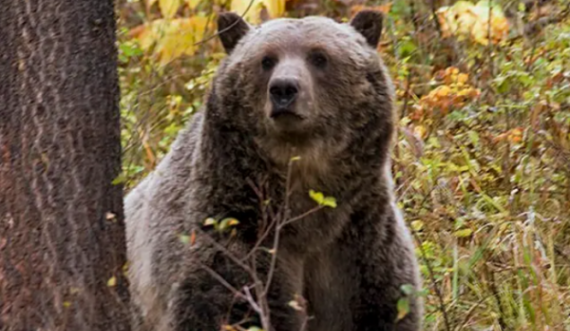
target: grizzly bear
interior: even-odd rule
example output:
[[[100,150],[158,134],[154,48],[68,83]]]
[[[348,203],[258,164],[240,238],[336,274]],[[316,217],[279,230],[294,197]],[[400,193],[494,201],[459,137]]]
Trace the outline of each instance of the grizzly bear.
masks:
[[[374,11],[361,11],[349,23],[339,23],[327,18],[277,19],[252,27],[236,14],[224,13],[218,18],[218,34],[228,55],[218,69],[203,110],[194,115],[190,124],[178,136],[170,151],[151,174],[128,195],[125,203],[131,291],[137,330],[170,331],[207,331],[241,329],[256,326],[278,331],[415,331],[420,330],[422,304],[416,293],[421,285],[411,237],[395,204],[389,154],[395,128],[392,84],[377,51],[382,28],[382,15]],[[399,300],[408,300],[409,312],[397,309]]]

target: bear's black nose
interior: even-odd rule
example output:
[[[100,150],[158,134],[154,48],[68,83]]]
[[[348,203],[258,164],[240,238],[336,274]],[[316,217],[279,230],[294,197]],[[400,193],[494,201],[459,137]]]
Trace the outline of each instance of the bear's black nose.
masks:
[[[297,81],[289,78],[285,79],[275,79],[271,81],[269,89],[270,97],[271,101],[275,108],[281,109],[289,107],[295,100],[297,96],[299,89]]]

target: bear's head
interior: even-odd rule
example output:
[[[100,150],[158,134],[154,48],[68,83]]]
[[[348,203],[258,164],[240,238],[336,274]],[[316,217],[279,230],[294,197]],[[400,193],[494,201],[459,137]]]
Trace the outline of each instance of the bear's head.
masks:
[[[392,129],[392,86],[376,50],[382,30],[382,14],[375,11],[361,11],[348,23],[339,23],[325,17],[308,17],[301,19],[275,19],[253,28],[235,13],[222,13],[218,20],[218,33],[228,56],[218,70],[214,83],[213,117],[228,130],[237,130],[248,135],[277,162],[285,162],[295,153],[322,157],[333,156],[357,141],[361,135],[383,131],[390,141]]]

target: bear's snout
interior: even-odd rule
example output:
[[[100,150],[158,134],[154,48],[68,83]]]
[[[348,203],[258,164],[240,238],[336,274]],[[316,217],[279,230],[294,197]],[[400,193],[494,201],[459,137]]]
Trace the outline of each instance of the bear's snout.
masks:
[[[297,79],[291,78],[279,78],[271,81],[269,89],[270,97],[273,107],[279,109],[284,108],[288,108],[294,102],[297,97],[299,90],[299,83]]]

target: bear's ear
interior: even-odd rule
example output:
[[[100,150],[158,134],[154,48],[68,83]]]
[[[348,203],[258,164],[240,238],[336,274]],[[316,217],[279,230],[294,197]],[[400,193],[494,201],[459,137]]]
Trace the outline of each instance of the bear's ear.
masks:
[[[382,22],[383,16],[381,12],[372,10],[365,10],[358,12],[350,22],[350,25],[354,27],[357,31],[363,35],[370,46],[376,48],[380,39],[381,34],[382,30]]]
[[[218,34],[226,52],[230,54],[239,41],[251,28],[249,24],[243,20],[243,18],[236,14],[232,12],[226,12],[220,14],[218,20]]]

